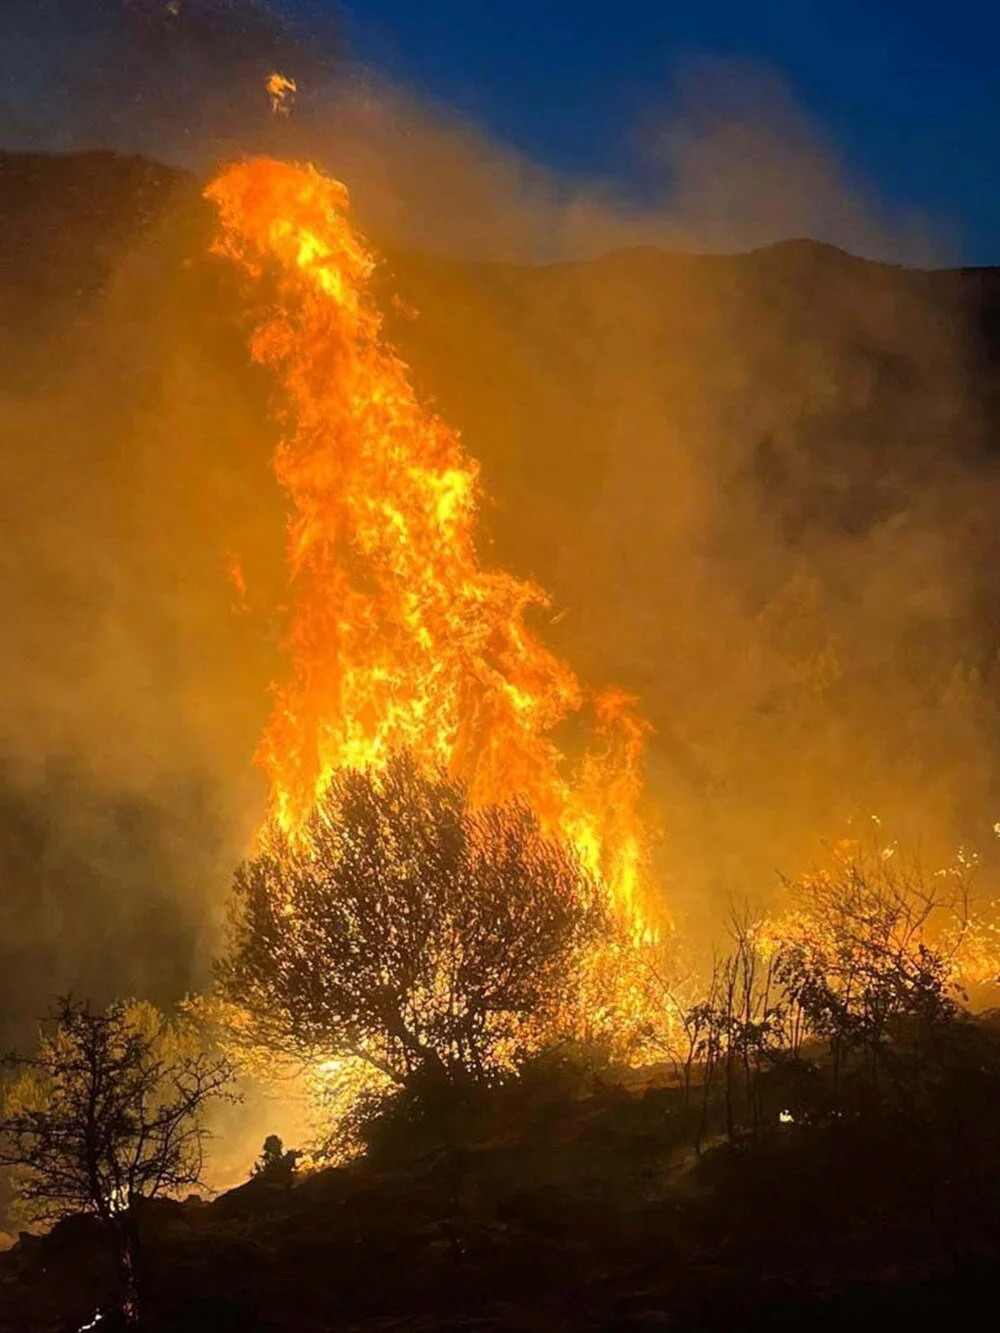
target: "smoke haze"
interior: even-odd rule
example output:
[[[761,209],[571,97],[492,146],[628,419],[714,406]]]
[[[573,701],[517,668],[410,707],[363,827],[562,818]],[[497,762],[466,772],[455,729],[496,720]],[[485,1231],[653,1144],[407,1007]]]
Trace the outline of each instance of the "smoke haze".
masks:
[[[819,842],[877,814],[937,865],[961,842],[987,850],[997,804],[996,476],[973,290],[955,275],[913,274],[799,242],[732,259],[719,255],[803,235],[899,262],[947,258],[928,225],[868,204],[771,75],[723,63],[694,64],[639,132],[654,202],[623,206],[602,183],[561,180],[351,62],[335,25],[292,22],[257,3],[24,3],[5,13],[8,149],[115,150],[162,161],[7,159],[1,176],[3,277],[0,617],[7,628],[0,711],[4,1040],[22,1038],[55,990],[168,998],[205,981],[231,870],[261,814],[264,792],[250,759],[268,711],[267,682],[281,672],[282,502],[270,472],[269,386],[247,361],[248,293],[207,251],[213,224],[194,177],[243,150],[311,158],[349,184],[361,221],[388,255],[379,279],[396,339],[424,392],[461,430],[495,500],[483,518],[490,556],[540,580],[554,595],[552,638],[590,684],[614,679],[635,690],[656,729],[650,751],[650,797],[665,835],[657,866],[677,919],[709,931],[730,897],[763,897],[817,856]],[[299,80],[293,114],[273,116],[262,83],[273,67]],[[236,555],[249,585],[244,607],[226,572]]]

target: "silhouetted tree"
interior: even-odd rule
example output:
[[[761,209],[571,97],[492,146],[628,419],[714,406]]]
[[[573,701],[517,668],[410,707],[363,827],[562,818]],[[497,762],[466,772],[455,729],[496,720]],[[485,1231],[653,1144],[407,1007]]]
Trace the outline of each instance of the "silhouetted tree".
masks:
[[[794,1036],[790,1003],[775,979],[775,951],[762,936],[761,925],[746,912],[731,911],[729,926],[732,948],[727,955],[715,958],[706,995],[683,1015],[683,1030],[687,1044],[684,1066],[685,1101],[689,1098],[692,1064],[698,1061],[702,1080],[701,1112],[694,1142],[698,1152],[708,1126],[712,1092],[721,1073],[726,1135],[732,1140],[737,1131],[757,1133],[761,1126],[760,1084],[764,1070]]]
[[[53,1221],[79,1212],[97,1215],[114,1238],[121,1280],[121,1310],[129,1323],[138,1320],[136,1204],[145,1199],[182,1190],[200,1182],[205,1136],[201,1110],[210,1098],[231,1096],[232,1068],[227,1060],[196,1049],[148,1005],[115,1003],[103,1012],[93,1012],[88,1005],[62,998],[47,1022],[34,1057],[8,1057],[7,1066],[17,1072],[5,1088],[0,1123],[0,1164],[12,1168],[16,1194],[34,1221]]]
[[[246,1010],[253,1039],[273,1049],[305,1058],[359,1057],[398,1084],[483,1077],[516,1061],[558,1007],[572,982],[574,958],[602,921],[602,893],[568,848],[542,836],[534,813],[522,802],[471,810],[462,783],[421,771],[409,755],[397,755],[380,771],[343,771],[332,780],[298,838],[290,839],[272,826],[261,851],[237,871],[230,951],[216,968],[222,996]]]

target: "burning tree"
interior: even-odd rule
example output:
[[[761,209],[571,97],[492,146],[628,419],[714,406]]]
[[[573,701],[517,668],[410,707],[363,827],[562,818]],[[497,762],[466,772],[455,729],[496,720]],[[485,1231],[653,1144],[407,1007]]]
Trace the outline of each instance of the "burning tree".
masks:
[[[0,1125],[0,1164],[13,1169],[17,1196],[34,1221],[52,1221],[81,1212],[98,1216],[114,1238],[122,1286],[121,1309],[129,1322],[138,1318],[136,1267],[138,1244],[136,1205],[142,1200],[192,1187],[200,1181],[206,1132],[201,1115],[206,1103],[214,1097],[229,1097],[233,1071],[228,1060],[197,1049],[150,1006],[116,1002],[103,1012],[63,998],[47,1023],[34,1057],[9,1057],[7,1065],[17,1071],[5,1090]]]
[[[214,252],[235,263],[267,292],[251,344],[252,357],[274,375],[282,430],[274,461],[276,478],[289,499],[287,633],[290,674],[276,687],[275,707],[256,756],[270,781],[272,823],[291,834],[308,818],[317,793],[342,769],[382,763],[391,751],[409,750],[423,765],[461,775],[477,808],[529,801],[545,834],[570,844],[586,869],[606,883],[616,905],[640,933],[649,926],[643,892],[647,836],[639,814],[642,751],[647,729],[627,692],[613,688],[591,693],[545,641],[537,614],[550,600],[536,584],[482,561],[479,517],[484,498],[480,469],[457,432],[420,400],[408,367],[387,340],[372,285],[378,259],[350,219],[347,189],[314,169],[258,157],[227,167],[205,191],[220,215]],[[575,764],[556,740],[561,723],[580,716],[589,738]]]
[[[643,749],[648,727],[623,689],[589,690],[546,641],[538,613],[551,604],[542,587],[483,560],[479,518],[485,497],[480,469],[459,435],[420,398],[405,362],[387,340],[373,282],[378,259],[350,218],[347,188],[313,169],[257,157],[225,168],[205,192],[219,212],[213,252],[240,267],[263,296],[249,350],[273,376],[281,432],[273,468],[289,503],[284,645],[290,663],[255,757],[270,781],[269,814],[260,849],[237,879],[238,920],[230,956],[220,967],[222,990],[242,1012],[229,1029],[252,1067],[254,1048],[304,1057],[306,1077],[327,1107],[356,1103],[360,1083],[410,1081],[417,1072],[480,1077],[511,1064],[534,1043],[567,986],[571,956],[591,928],[604,887],[621,940],[655,940],[662,923],[648,901],[648,830],[641,815]],[[629,1033],[649,1027],[640,985],[619,983],[625,943],[589,971],[590,994],[577,990],[577,1034],[607,1033],[610,1014],[629,1010]],[[425,774],[442,771],[462,780],[463,788],[406,777],[405,819],[385,804],[405,780],[398,764],[378,780],[347,776],[405,751]],[[577,754],[565,753],[559,735],[570,718],[580,720]]]
[[[409,755],[398,755],[383,770],[344,770],[333,777],[299,836],[292,838],[273,820],[259,852],[237,872],[230,952],[217,966],[222,996],[247,1011],[251,1036],[266,1047],[313,1062],[356,1057],[400,1086],[419,1076],[452,1082],[490,1077],[537,1045],[572,989],[576,959],[604,921],[602,892],[569,848],[544,837],[530,808],[523,801],[471,809],[462,783],[421,769]]]
[[[484,496],[480,469],[457,432],[420,400],[407,365],[387,340],[373,284],[378,259],[350,219],[347,189],[314,169],[258,158],[225,168],[206,190],[220,221],[212,251],[243,269],[264,297],[251,342],[251,356],[274,376],[281,431],[273,468],[289,503],[285,647],[290,663],[256,756],[270,783],[269,815],[257,855],[239,872],[233,949],[219,970],[223,991],[243,1012],[231,1033],[241,1044],[306,1057],[306,1071],[337,1104],[353,1096],[362,1061],[368,1080],[406,1081],[419,1071],[478,1077],[511,1064],[531,1045],[567,984],[571,956],[592,927],[605,886],[618,930],[626,939],[654,939],[660,929],[647,901],[648,833],[640,813],[645,725],[630,694],[616,687],[591,692],[545,640],[537,613],[551,603],[537,584],[484,562],[479,522]],[[610,1008],[635,1007],[636,986],[621,1004],[617,986],[593,998],[585,1028],[605,1027]],[[586,739],[573,757],[559,744],[560,729],[575,716]],[[418,779],[417,768],[385,760],[404,751],[424,773],[447,772],[464,784]],[[372,765],[382,778],[348,776]]]
[[[779,924],[775,973],[788,1003],[798,1009],[806,1034],[829,1043],[835,1091],[847,1062],[858,1056],[865,1073],[874,1078],[893,1052],[892,1039],[909,1029],[927,1029],[957,1016],[964,943],[972,921],[970,902],[971,863],[960,857],[958,866],[926,878],[919,865],[890,846],[882,848],[848,841],[834,847],[830,865],[791,885],[796,908]]]

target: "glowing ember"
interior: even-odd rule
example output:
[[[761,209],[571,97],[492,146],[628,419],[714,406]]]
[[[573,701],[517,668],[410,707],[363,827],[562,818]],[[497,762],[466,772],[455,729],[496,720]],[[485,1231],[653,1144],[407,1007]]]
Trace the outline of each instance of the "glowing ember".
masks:
[[[288,550],[292,581],[287,646],[292,666],[290,680],[276,689],[276,705],[257,755],[271,782],[274,815],[285,829],[295,831],[334,771],[345,766],[381,765],[394,749],[408,748],[423,762],[464,778],[476,803],[526,795],[546,829],[571,839],[588,867],[604,876],[624,913],[641,925],[640,889],[646,842],[637,812],[644,731],[629,695],[614,689],[588,700],[571,667],[548,649],[531,621],[531,610],[549,605],[538,586],[480,562],[475,543],[480,492],[479,471],[455,432],[417,400],[405,364],[386,343],[369,284],[376,260],[347,218],[347,190],[313,169],[258,158],[226,169],[206,191],[219,209],[222,231],[214,249],[259,278],[265,271],[277,280],[277,301],[253,334],[252,355],[275,372],[281,383],[284,433],[275,458],[276,474],[292,505]],[[592,710],[594,742],[574,766],[555,739],[559,723],[586,706]]]
[[[272,72],[264,83],[270,99],[272,111],[277,114],[286,115],[290,113],[292,101],[297,91],[297,85],[295,81],[277,72]]]

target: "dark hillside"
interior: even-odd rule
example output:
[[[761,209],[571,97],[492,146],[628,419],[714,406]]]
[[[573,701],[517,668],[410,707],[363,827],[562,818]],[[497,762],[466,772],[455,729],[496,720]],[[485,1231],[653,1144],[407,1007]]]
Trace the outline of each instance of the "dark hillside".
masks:
[[[252,1182],[212,1202],[154,1203],[142,1215],[151,1330],[315,1333],[333,1329],[606,1330],[615,1329],[877,1329],[970,1319],[997,1295],[996,1131],[976,1121],[977,1154],[947,1136],[947,1126],[876,1117],[818,1127],[789,1125],[765,1141],[711,1150],[696,1164],[684,1144],[680,1093],[654,1089],[638,1097],[607,1091],[581,1099],[499,1107],[460,1144],[386,1153],[354,1167],[307,1177],[291,1188]],[[27,1239],[0,1260],[0,1330],[58,1333],[83,1326],[112,1287],[96,1229],[75,1219],[41,1240]]]
[[[17,385],[17,370],[33,364],[35,356],[51,356],[51,340],[105,290],[118,264],[181,194],[194,195],[193,182],[182,173],[140,158],[126,158],[112,153],[96,152],[74,156],[57,157],[38,154],[0,154],[0,352],[5,390]]]

